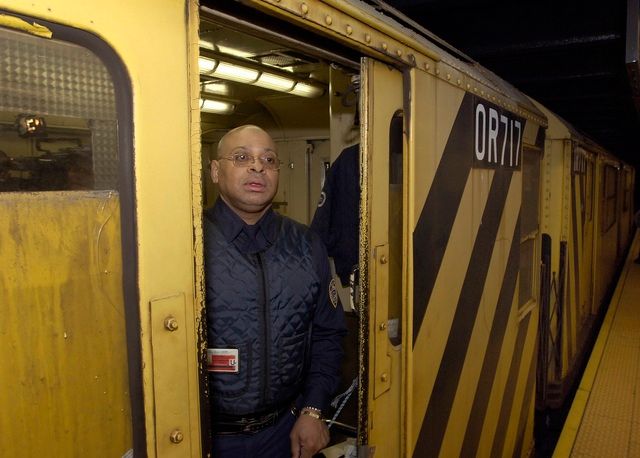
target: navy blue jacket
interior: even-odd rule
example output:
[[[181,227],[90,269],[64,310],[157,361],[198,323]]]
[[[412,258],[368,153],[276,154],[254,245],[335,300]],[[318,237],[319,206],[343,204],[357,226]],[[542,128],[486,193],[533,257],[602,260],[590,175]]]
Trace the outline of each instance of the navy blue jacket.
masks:
[[[235,373],[210,373],[213,408],[225,414],[246,415],[269,410],[301,395],[300,405],[309,405],[324,409],[337,386],[342,355],[341,339],[345,332],[343,312],[330,276],[326,251],[318,237],[306,227],[270,210],[253,226],[245,224],[220,198],[205,214],[205,258],[208,346],[212,348],[233,348],[239,350],[239,371]]]
[[[320,235],[327,248],[329,256],[334,259],[335,268],[343,286],[348,286],[350,273],[358,263],[359,235],[359,209],[360,187],[359,143],[344,149],[328,170],[317,209],[311,224],[311,228]]]

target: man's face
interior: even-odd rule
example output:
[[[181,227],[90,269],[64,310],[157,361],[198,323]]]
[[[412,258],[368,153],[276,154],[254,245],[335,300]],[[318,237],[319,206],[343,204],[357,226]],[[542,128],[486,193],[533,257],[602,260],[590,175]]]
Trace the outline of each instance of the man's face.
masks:
[[[248,222],[247,218],[253,222],[257,221],[269,206],[277,191],[279,174],[278,170],[266,169],[259,158],[268,155],[275,155],[276,151],[275,144],[269,135],[261,129],[251,126],[228,134],[223,141],[217,160],[213,160],[211,164],[211,176],[214,183],[218,183],[221,196],[226,203],[244,220]],[[245,166],[235,166],[232,158],[237,155],[243,155],[252,156],[254,160]]]

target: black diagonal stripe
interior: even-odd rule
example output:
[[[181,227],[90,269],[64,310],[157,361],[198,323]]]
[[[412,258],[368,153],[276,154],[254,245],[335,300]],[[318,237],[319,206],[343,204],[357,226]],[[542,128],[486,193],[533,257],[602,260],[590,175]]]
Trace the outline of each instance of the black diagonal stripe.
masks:
[[[414,452],[414,457],[437,456],[441,447],[449,416],[472,333],[491,259],[513,172],[506,169],[497,169],[494,176],[463,284],[445,349]]]
[[[531,358],[525,394],[522,405],[521,410],[519,423],[517,431],[516,446],[512,455],[512,456],[517,457],[522,456],[522,449],[523,445],[530,445],[524,443],[524,436],[526,431],[526,427],[531,418],[530,415],[531,399],[533,395],[534,389],[536,362],[536,357],[537,351],[534,351]]]
[[[490,334],[476,391],[461,451],[461,456],[473,456],[479,444],[491,392],[495,379],[496,370],[514,298],[519,268],[520,240],[520,217],[514,230],[503,281],[497,303]]]
[[[494,437],[491,454],[490,457],[501,457],[503,454],[503,450],[506,437],[506,433],[513,406],[520,366],[531,315],[531,312],[520,322],[519,326],[514,350],[503,396],[498,423]]]
[[[460,107],[430,189],[413,234],[414,285],[413,328],[413,345],[414,345],[442,262],[447,244],[472,164],[473,154],[473,135],[468,131],[473,124],[473,96],[466,94]]]

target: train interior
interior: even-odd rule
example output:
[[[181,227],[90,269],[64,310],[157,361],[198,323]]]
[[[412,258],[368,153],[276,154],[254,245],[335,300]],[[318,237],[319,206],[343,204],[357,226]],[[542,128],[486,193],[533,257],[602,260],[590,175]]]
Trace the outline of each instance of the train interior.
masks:
[[[218,141],[230,129],[247,123],[265,128],[274,138],[282,165],[280,170],[278,191],[273,203],[275,211],[307,225],[311,223],[318,204],[326,172],[345,147],[358,143],[360,139],[358,104],[359,66],[349,62],[340,63],[302,51],[277,38],[267,37],[255,30],[240,30],[203,15],[200,26],[200,57],[202,160],[203,205],[206,209],[215,202],[217,191],[209,176],[211,159],[215,158]],[[342,380],[337,394],[352,390],[341,399],[327,416],[331,419],[339,411],[331,428],[332,442],[354,441],[357,422],[357,391],[354,386],[358,371],[358,321],[351,287],[338,287],[349,329]]]

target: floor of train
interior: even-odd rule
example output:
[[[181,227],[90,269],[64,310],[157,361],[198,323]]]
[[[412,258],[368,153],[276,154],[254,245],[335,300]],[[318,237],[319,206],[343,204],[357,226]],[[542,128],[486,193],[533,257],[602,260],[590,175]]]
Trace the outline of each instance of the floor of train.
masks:
[[[638,232],[620,274],[617,286],[613,292],[609,306],[582,375],[567,405],[554,411],[538,412],[536,416],[536,457],[575,458],[617,457],[624,458],[640,457],[640,264],[633,261],[640,258],[640,232]]]

